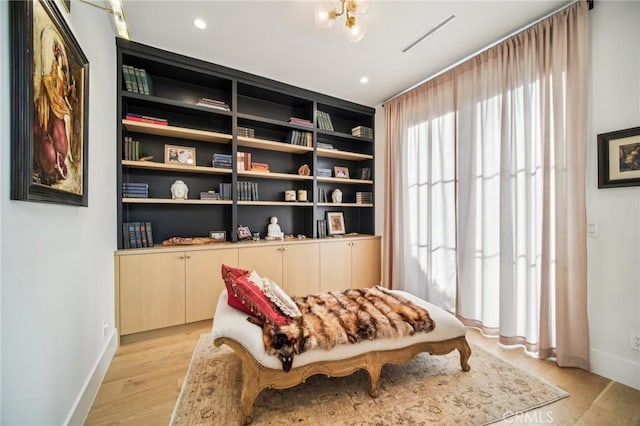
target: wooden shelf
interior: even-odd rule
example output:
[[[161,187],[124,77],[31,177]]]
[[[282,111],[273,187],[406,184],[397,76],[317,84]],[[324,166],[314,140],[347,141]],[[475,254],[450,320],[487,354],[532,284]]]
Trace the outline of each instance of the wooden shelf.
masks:
[[[142,161],[122,160],[122,165],[130,168],[134,168],[154,170],[171,171],[192,173],[215,174],[231,174],[233,170],[229,169],[198,166],[192,166],[179,164],[165,163],[161,163],[149,161]]]
[[[242,171],[241,171],[239,171],[238,176],[250,177],[268,179],[293,180],[311,180],[314,178],[311,176],[305,176],[294,174],[277,173],[269,172]]]
[[[325,177],[318,177],[317,180],[318,182],[331,183],[357,184],[373,184],[372,180],[350,179],[343,178]]]
[[[331,149],[317,148],[317,155],[320,157],[334,158],[338,159],[351,160],[366,160],[373,159],[372,155],[356,153]]]
[[[301,146],[284,142],[278,142],[259,139],[240,136],[237,138],[238,146],[240,146],[282,152],[303,154],[301,153],[307,153],[313,151],[312,147]]]
[[[313,206],[313,202],[301,202],[271,201],[238,201],[237,203],[238,205],[257,206],[278,206],[299,207],[309,207]]]
[[[174,199],[152,198],[122,198],[122,203],[139,204],[190,204],[213,205],[232,205],[232,200],[211,200],[189,199],[185,200],[181,199]]]
[[[318,203],[317,205],[320,207],[374,207],[374,205],[369,203]]]
[[[154,135],[209,142],[218,143],[230,143],[232,139],[231,135],[227,134],[179,127],[159,125],[135,121],[123,119],[122,124],[130,131]]]
[[[362,137],[358,136],[354,136],[350,134],[333,131],[321,129],[318,128],[316,133],[321,134],[328,135],[341,138],[353,140],[370,142],[374,142],[374,139],[370,138]]]

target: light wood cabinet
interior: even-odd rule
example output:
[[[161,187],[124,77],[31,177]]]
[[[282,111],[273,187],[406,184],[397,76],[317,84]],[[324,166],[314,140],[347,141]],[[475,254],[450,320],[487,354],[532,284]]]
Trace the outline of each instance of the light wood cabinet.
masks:
[[[239,267],[246,269],[256,270],[260,275],[268,277],[277,283],[290,295],[303,295],[319,292],[319,245],[316,241],[311,243],[271,245],[262,247],[244,247],[239,249]]]
[[[208,319],[213,317],[218,299],[225,286],[220,270],[222,264],[233,266],[238,265],[238,250],[234,248],[226,249],[185,252],[186,278],[185,284],[186,306],[186,323]]]
[[[367,239],[339,240],[322,243],[320,250],[320,261],[321,265],[320,276],[320,288],[322,292],[338,290],[349,288],[357,288],[370,287],[381,283],[380,238],[369,238]]]

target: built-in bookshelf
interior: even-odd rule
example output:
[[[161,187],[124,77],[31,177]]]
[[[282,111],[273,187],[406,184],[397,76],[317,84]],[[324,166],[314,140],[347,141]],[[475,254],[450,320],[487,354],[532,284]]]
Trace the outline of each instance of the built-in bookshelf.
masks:
[[[123,228],[124,223],[151,223],[153,230],[153,243],[157,245],[170,237],[207,236],[210,231],[226,231],[227,239],[235,242],[237,226],[246,226],[263,237],[271,216],[277,216],[283,233],[318,238],[318,221],[325,219],[326,212],[343,211],[347,233],[374,234],[374,200],[357,194],[374,193],[374,109],[239,71],[117,38],[118,94],[117,148],[118,248],[125,248]],[[187,199],[173,199],[170,187],[177,180],[182,180],[189,188]],[[124,197],[123,188],[127,184],[148,188],[144,196]],[[307,195],[304,201],[286,201],[286,191]],[[342,201],[333,203],[330,195],[337,188],[342,192]],[[125,142],[135,140],[137,152],[132,157]],[[139,73],[138,90],[134,90],[131,69]],[[186,160],[171,156],[178,151],[184,152]],[[341,174],[335,177],[336,166]],[[318,199],[321,192],[326,199]]]

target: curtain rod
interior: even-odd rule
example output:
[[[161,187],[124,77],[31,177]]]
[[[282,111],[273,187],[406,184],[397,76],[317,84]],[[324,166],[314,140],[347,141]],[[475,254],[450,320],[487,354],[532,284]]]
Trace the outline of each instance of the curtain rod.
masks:
[[[528,29],[533,26],[571,6],[581,0],[574,0],[567,4],[516,30],[496,41],[467,56],[451,65],[420,81],[408,88],[396,94],[382,102],[382,107],[386,103],[404,94],[429,81],[447,72],[474,57],[492,48],[519,33]],[[594,6],[594,0],[586,0],[590,11]]]

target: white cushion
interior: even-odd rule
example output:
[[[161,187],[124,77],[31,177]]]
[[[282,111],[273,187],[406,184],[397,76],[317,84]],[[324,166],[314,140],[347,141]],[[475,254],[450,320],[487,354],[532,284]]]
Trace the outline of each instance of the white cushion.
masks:
[[[402,348],[421,342],[427,342],[442,341],[466,335],[465,326],[454,316],[443,309],[404,291],[392,290],[427,310],[435,323],[435,327],[433,331],[425,333],[420,332],[408,337],[369,340],[354,344],[341,344],[329,351],[318,349],[307,351],[294,357],[293,368],[321,361],[328,361],[345,359],[368,352],[389,350]],[[246,320],[247,314],[227,305],[227,294],[225,289],[220,296],[214,317],[212,334],[214,338],[223,337],[232,338],[241,344],[252,354],[256,361],[265,367],[273,369],[282,369],[282,363],[277,357],[266,353],[262,337],[262,329]]]

